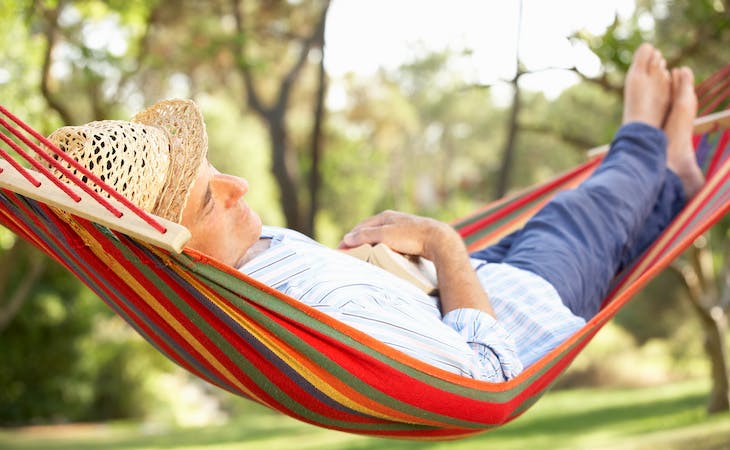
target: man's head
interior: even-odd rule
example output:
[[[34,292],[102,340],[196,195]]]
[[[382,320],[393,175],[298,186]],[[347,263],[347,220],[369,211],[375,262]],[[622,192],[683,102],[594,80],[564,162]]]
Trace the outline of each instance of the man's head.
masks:
[[[131,122],[119,121],[99,121],[76,127],[63,127],[50,135],[49,140],[101,179],[144,210],[187,227],[192,236],[188,246],[234,266],[240,262],[247,250],[259,237],[261,225],[260,220],[242,198],[249,189],[245,180],[217,172],[207,161],[207,135],[202,115],[196,104],[188,100],[166,100],[158,103],[134,116]],[[89,182],[98,193],[102,190]],[[63,175],[58,171],[56,175],[63,179]]]

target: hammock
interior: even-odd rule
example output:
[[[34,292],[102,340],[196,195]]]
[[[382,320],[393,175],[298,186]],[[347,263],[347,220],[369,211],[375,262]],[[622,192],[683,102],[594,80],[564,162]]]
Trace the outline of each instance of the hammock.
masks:
[[[179,253],[188,236],[186,228],[146,214],[120,196],[106,201],[87,188],[47,182],[45,167],[33,162],[36,171],[24,169],[0,144],[0,223],[43,250],[76,275],[159,351],[193,374],[223,389],[309,423],[333,429],[367,435],[413,439],[455,439],[493,429],[520,416],[545,393],[602,326],[643,286],[730,209],[730,133],[716,130],[730,126],[730,113],[715,113],[697,120],[695,131],[705,134],[694,139],[709,182],[648,251],[618,278],[600,313],[569,339],[508,383],[491,383],[465,378],[427,365],[384,344],[189,248]],[[492,204],[455,224],[471,250],[487,245],[517,227],[558,191],[576,186],[601,162],[598,154],[579,167],[547,183]],[[35,143],[51,144],[0,105],[0,123],[6,130],[0,137],[21,158],[32,161],[29,151],[42,152]],[[698,87],[703,113],[717,109],[728,95],[730,67]],[[85,176],[94,177],[77,167]]]

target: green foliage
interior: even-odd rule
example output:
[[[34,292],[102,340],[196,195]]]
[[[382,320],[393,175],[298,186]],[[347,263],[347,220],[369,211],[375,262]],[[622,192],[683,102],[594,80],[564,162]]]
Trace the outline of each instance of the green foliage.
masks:
[[[326,186],[323,192],[323,216],[334,222],[346,224],[342,232],[363,218],[351,214],[364,211],[369,215],[384,209],[400,209],[450,220],[474,209],[477,205],[492,197],[488,181],[496,169],[498,158],[497,151],[504,135],[500,125],[504,112],[492,107],[488,92],[471,88],[459,72],[450,67],[449,61],[455,56],[451,51],[423,54],[396,70],[380,73],[374,78],[358,78],[354,76],[341,80],[350,100],[343,110],[330,112],[329,122],[342,131],[334,137],[331,132],[324,168]],[[364,200],[357,207],[347,206],[356,190]],[[356,187],[347,186],[355,180],[371,180],[369,186],[355,181]],[[337,161],[338,167],[330,166],[330,161]],[[349,139],[352,143],[347,146],[342,139]],[[335,199],[344,194],[345,200]]]
[[[550,103],[545,114],[549,119],[548,125],[562,141],[572,147],[574,153],[582,156],[588,149],[608,143],[612,140],[614,134],[621,122],[622,104],[619,97],[595,85],[588,83],[581,83],[566,90],[554,101]]]
[[[89,290],[85,288],[62,267],[51,263],[16,317],[6,328],[0,331],[0,394],[0,425],[64,421],[82,421],[142,416],[148,407],[144,379],[162,368],[162,357],[139,338],[132,339],[131,331],[100,302]],[[10,279],[21,281],[20,273],[26,272],[25,257],[16,258],[15,274]],[[121,328],[123,332],[111,333]]]
[[[321,199],[324,206],[318,215],[319,239],[330,245],[336,245],[344,234],[361,220],[377,210],[383,197],[387,192],[388,158],[366,141],[358,141],[338,135],[330,135],[330,144],[335,151],[327,152],[322,168],[325,183]]]
[[[619,76],[626,73],[631,63],[634,50],[644,42],[651,42],[653,30],[644,30],[639,27],[639,21],[642,13],[638,12],[626,22],[615,20],[602,36],[595,36],[582,32],[576,33],[576,37],[586,42],[591,50],[598,56],[604,65],[606,72]]]
[[[48,108],[38,88],[41,81],[41,69],[45,44],[43,36],[36,32],[27,17],[30,1],[10,1],[4,3],[0,11],[0,27],[3,31],[0,35],[0,58],[3,62],[0,66],[0,103],[9,108],[17,115],[28,121],[41,131],[49,132],[61,125],[58,118],[48,112]]]
[[[155,407],[156,395],[150,389],[148,380],[160,373],[171,370],[171,363],[166,360],[149,344],[134,334],[127,324],[117,317],[97,313],[94,330],[81,344],[83,351],[83,360],[78,362],[90,380],[92,394],[89,402],[85,404],[84,411],[78,419],[84,421],[104,421],[125,418],[142,418]]]
[[[593,82],[618,99],[622,84],[621,79],[628,68],[634,50],[644,41],[651,42],[663,51],[670,67],[689,65],[693,70],[699,82],[727,64],[730,59],[730,50],[726,44],[730,38],[730,19],[727,2],[710,0],[644,0],[638,2],[634,14],[625,20],[616,20],[603,35],[595,36],[582,32],[576,34],[576,38],[583,40],[601,59],[606,73]],[[657,338],[667,339],[670,353],[678,361],[702,353],[701,340],[698,322],[689,306],[684,284],[673,270],[668,270],[641,292],[634,301],[622,309],[615,321],[629,331],[640,346]],[[721,254],[728,227],[727,221],[720,221],[709,235],[718,261],[717,268],[722,267]],[[596,131],[589,121],[576,121],[592,132]],[[617,102],[607,99],[594,103],[602,106]],[[617,121],[619,108],[614,107],[613,113],[607,112]],[[592,114],[587,108],[576,108],[582,114]],[[571,95],[571,89],[563,95]]]
[[[575,37],[586,42],[589,46],[600,58],[607,74],[613,75],[612,80],[619,85],[618,77],[622,77],[628,68],[634,50],[644,41],[652,42],[662,50],[671,66],[688,65],[695,71],[698,80],[702,80],[715,71],[727,64],[730,50],[726,44],[730,39],[730,16],[727,2],[718,0],[643,0],[637,2],[637,8],[632,16],[623,21],[617,19],[605,33],[599,36],[591,35],[585,32],[576,33]]]
[[[29,420],[46,420],[55,418],[58,414],[67,414],[71,417],[77,417],[82,411],[80,406],[90,398],[91,393],[84,375],[80,370],[78,362],[83,356],[79,351],[77,344],[91,329],[94,319],[87,301],[78,301],[82,294],[79,283],[69,277],[60,267],[54,265],[49,268],[28,302],[8,327],[0,332],[0,384],[5,387],[0,392],[0,422],[5,424],[23,422]],[[21,274],[25,267],[17,266],[16,270]]]

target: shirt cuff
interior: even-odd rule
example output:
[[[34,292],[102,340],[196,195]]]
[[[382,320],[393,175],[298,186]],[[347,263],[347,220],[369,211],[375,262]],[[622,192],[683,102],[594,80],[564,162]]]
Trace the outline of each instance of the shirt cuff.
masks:
[[[517,354],[516,346],[511,336],[492,316],[483,311],[469,308],[454,309],[443,316],[442,321],[462,336],[473,350],[480,364],[481,373],[479,379],[495,382],[506,381],[514,377],[523,370],[523,366]]]

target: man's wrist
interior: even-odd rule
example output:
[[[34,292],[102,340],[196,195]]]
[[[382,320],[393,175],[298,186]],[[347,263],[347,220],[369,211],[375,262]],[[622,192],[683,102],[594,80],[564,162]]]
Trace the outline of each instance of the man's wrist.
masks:
[[[460,235],[448,224],[434,220],[433,225],[429,231],[429,238],[425,241],[424,248],[424,257],[435,263],[445,255],[451,255],[463,248],[463,241]]]

